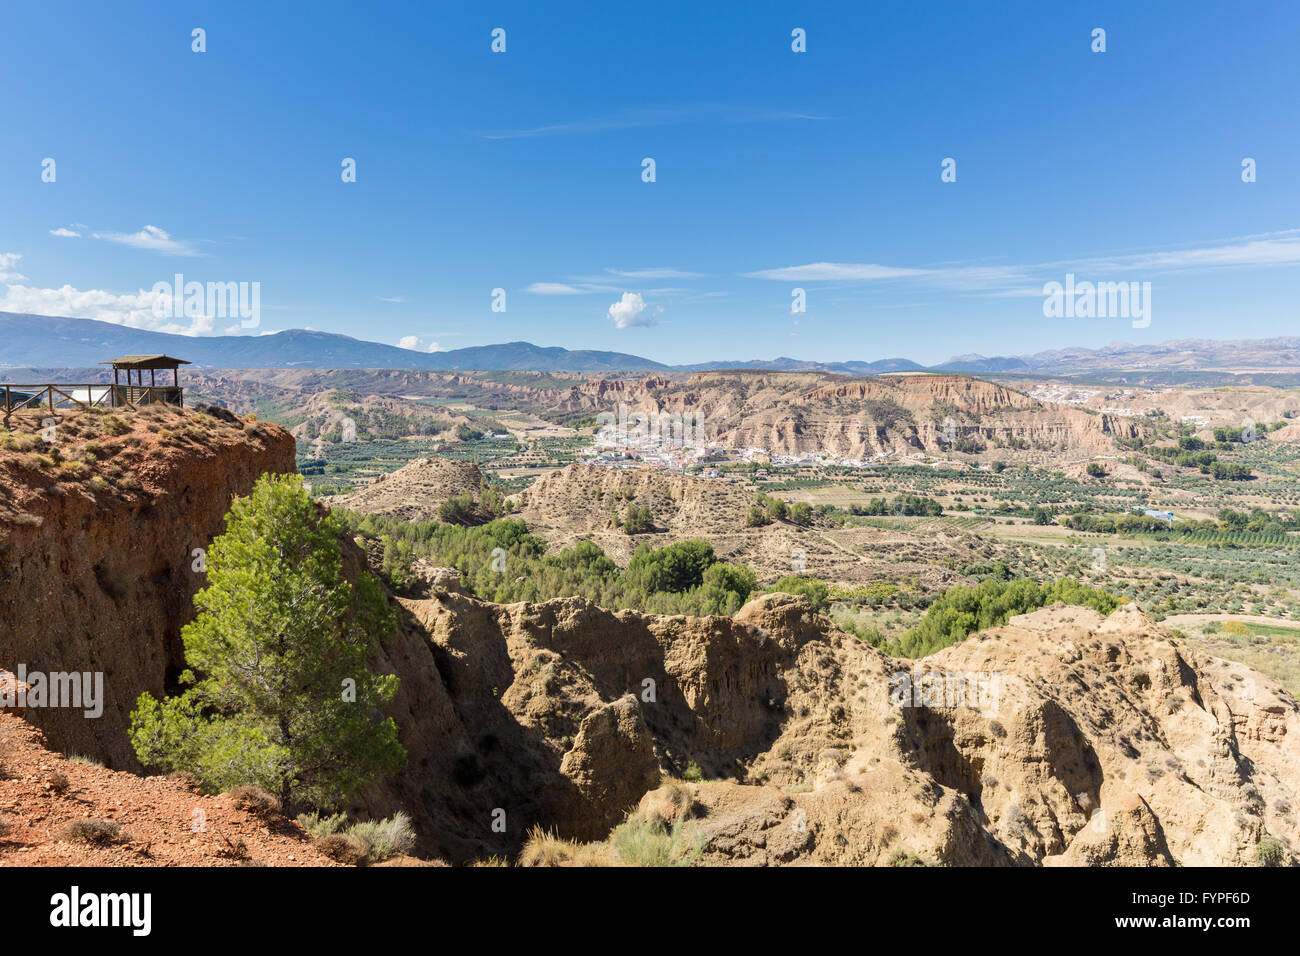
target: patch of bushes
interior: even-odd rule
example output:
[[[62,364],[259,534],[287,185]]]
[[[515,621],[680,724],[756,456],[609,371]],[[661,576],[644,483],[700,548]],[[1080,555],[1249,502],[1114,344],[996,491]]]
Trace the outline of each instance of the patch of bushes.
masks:
[[[56,833],[56,839],[65,842],[75,842],[98,846],[105,846],[118,843],[129,842],[130,836],[122,831],[120,823],[112,821],[84,818],[67,822]]]
[[[795,575],[789,575],[778,580],[765,590],[773,592],[781,592],[797,596],[805,597],[816,611],[825,610],[828,605],[829,589],[828,585],[820,579]]]
[[[920,624],[904,633],[900,639],[889,642],[888,652],[896,656],[922,657],[963,640],[972,633],[1003,624],[1010,618],[1057,602],[1091,607],[1103,614],[1113,612],[1125,599],[1065,578],[1044,585],[1026,577],[1008,582],[989,577],[974,587],[957,586],[949,589],[930,606]]]
[[[415,833],[408,815],[401,811],[386,819],[360,821],[349,825],[345,813],[322,817],[318,813],[300,814],[297,821],[316,838],[316,846],[324,854],[337,862],[353,865],[372,865],[410,852],[415,843]]]

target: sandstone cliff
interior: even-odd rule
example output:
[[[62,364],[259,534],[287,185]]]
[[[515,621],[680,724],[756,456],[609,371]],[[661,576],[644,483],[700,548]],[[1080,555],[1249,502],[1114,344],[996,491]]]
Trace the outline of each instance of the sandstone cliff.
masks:
[[[826,453],[837,457],[859,459],[887,453],[902,455],[918,452],[949,454],[956,448],[998,450],[998,457],[1021,460],[1064,451],[1090,455],[1113,449],[1115,437],[1133,438],[1140,428],[1133,420],[1095,414],[1078,408],[1046,404],[1007,386],[961,375],[909,375],[856,378],[819,373],[725,371],[700,373],[681,383],[660,378],[586,382],[556,396],[555,407],[572,412],[613,413],[623,404],[629,413],[694,415],[705,440],[727,448],[763,448],[778,454]]]
[[[42,729],[55,749],[94,756],[113,767],[138,768],[126,734],[130,712],[140,692],[164,693],[184,665],[179,629],[193,617],[192,596],[206,580],[195,568],[194,549],[204,549],[221,529],[232,498],[249,492],[260,474],[294,470],[294,443],[288,434],[275,426],[160,406],[137,412],[59,414],[49,442],[39,441],[46,413],[14,414],[0,454],[0,668],[14,671],[19,664],[41,672],[103,672],[103,716],[87,719],[79,709],[33,708],[26,719]]]

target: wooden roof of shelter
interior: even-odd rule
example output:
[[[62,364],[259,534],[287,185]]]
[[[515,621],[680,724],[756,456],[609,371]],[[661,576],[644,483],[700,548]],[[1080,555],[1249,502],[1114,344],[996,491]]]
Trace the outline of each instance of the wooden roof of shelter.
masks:
[[[98,364],[107,364],[119,369],[177,369],[180,364],[192,364],[191,362],[161,354],[152,354],[150,355],[128,355],[101,362]]]

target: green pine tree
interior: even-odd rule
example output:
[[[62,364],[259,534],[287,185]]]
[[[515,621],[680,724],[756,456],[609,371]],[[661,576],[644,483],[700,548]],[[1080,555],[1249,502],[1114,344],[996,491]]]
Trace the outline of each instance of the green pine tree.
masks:
[[[187,688],[178,696],[158,701],[146,692],[138,700],[130,731],[135,752],[146,766],[193,772],[213,792],[251,783],[279,795],[285,806],[326,808],[341,805],[366,782],[399,769],[406,762],[394,721],[379,713],[394,697],[399,679],[372,673],[367,664],[374,644],[395,630],[396,620],[377,581],[367,572],[351,583],[343,577],[339,521],[319,514],[297,475],[261,477],[250,496],[233,502],[225,532],[214,541],[207,557],[209,584],[194,597],[199,613],[181,632],[188,668],[179,678]]]

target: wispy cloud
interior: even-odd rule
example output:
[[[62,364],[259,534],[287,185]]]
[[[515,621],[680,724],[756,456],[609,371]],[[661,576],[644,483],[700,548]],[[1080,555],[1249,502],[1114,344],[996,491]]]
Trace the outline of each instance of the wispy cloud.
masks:
[[[818,262],[803,265],[777,268],[745,273],[744,277],[788,281],[867,281],[924,275],[929,274],[929,270],[895,267],[872,264]]]
[[[535,282],[526,287],[524,291],[532,294],[557,296],[574,295],[581,295],[599,291],[596,287],[574,285],[566,283],[552,282]]]
[[[407,303],[407,298],[398,296],[396,297],[388,297],[380,296],[376,298],[380,301],[395,304]]]
[[[0,253],[0,282],[23,281],[26,277],[19,273],[14,268],[19,260],[22,258],[22,254],[10,253]]]
[[[1041,282],[1069,271],[1092,276],[1135,271],[1153,274],[1232,268],[1300,265],[1300,230],[1291,230],[1225,239],[1169,249],[1147,250],[1016,265],[945,265],[934,267],[911,267],[864,263],[818,262],[743,273],[744,277],[783,281],[862,283],[886,281],[913,281],[954,291],[1005,297],[1042,295]]]
[[[689,279],[710,277],[706,274],[668,268],[656,268],[633,270],[623,270],[612,268],[605,268],[607,273],[625,278],[646,279],[657,279],[674,278]]]
[[[73,229],[65,227],[60,227],[55,229],[49,230],[50,235],[63,238],[81,238],[81,233]]]
[[[663,109],[655,108],[634,109],[587,119],[530,127],[500,130],[477,131],[473,135],[486,139],[509,139],[578,134],[709,121],[728,123],[751,123],[793,121],[820,121],[834,118],[795,111],[772,110],[721,104],[698,104],[684,107]]]
[[[201,255],[192,241],[173,238],[165,229],[151,225],[145,225],[141,230],[135,233],[112,232],[99,234],[94,234],[94,238],[101,239],[137,248],[175,256],[196,257]]]

